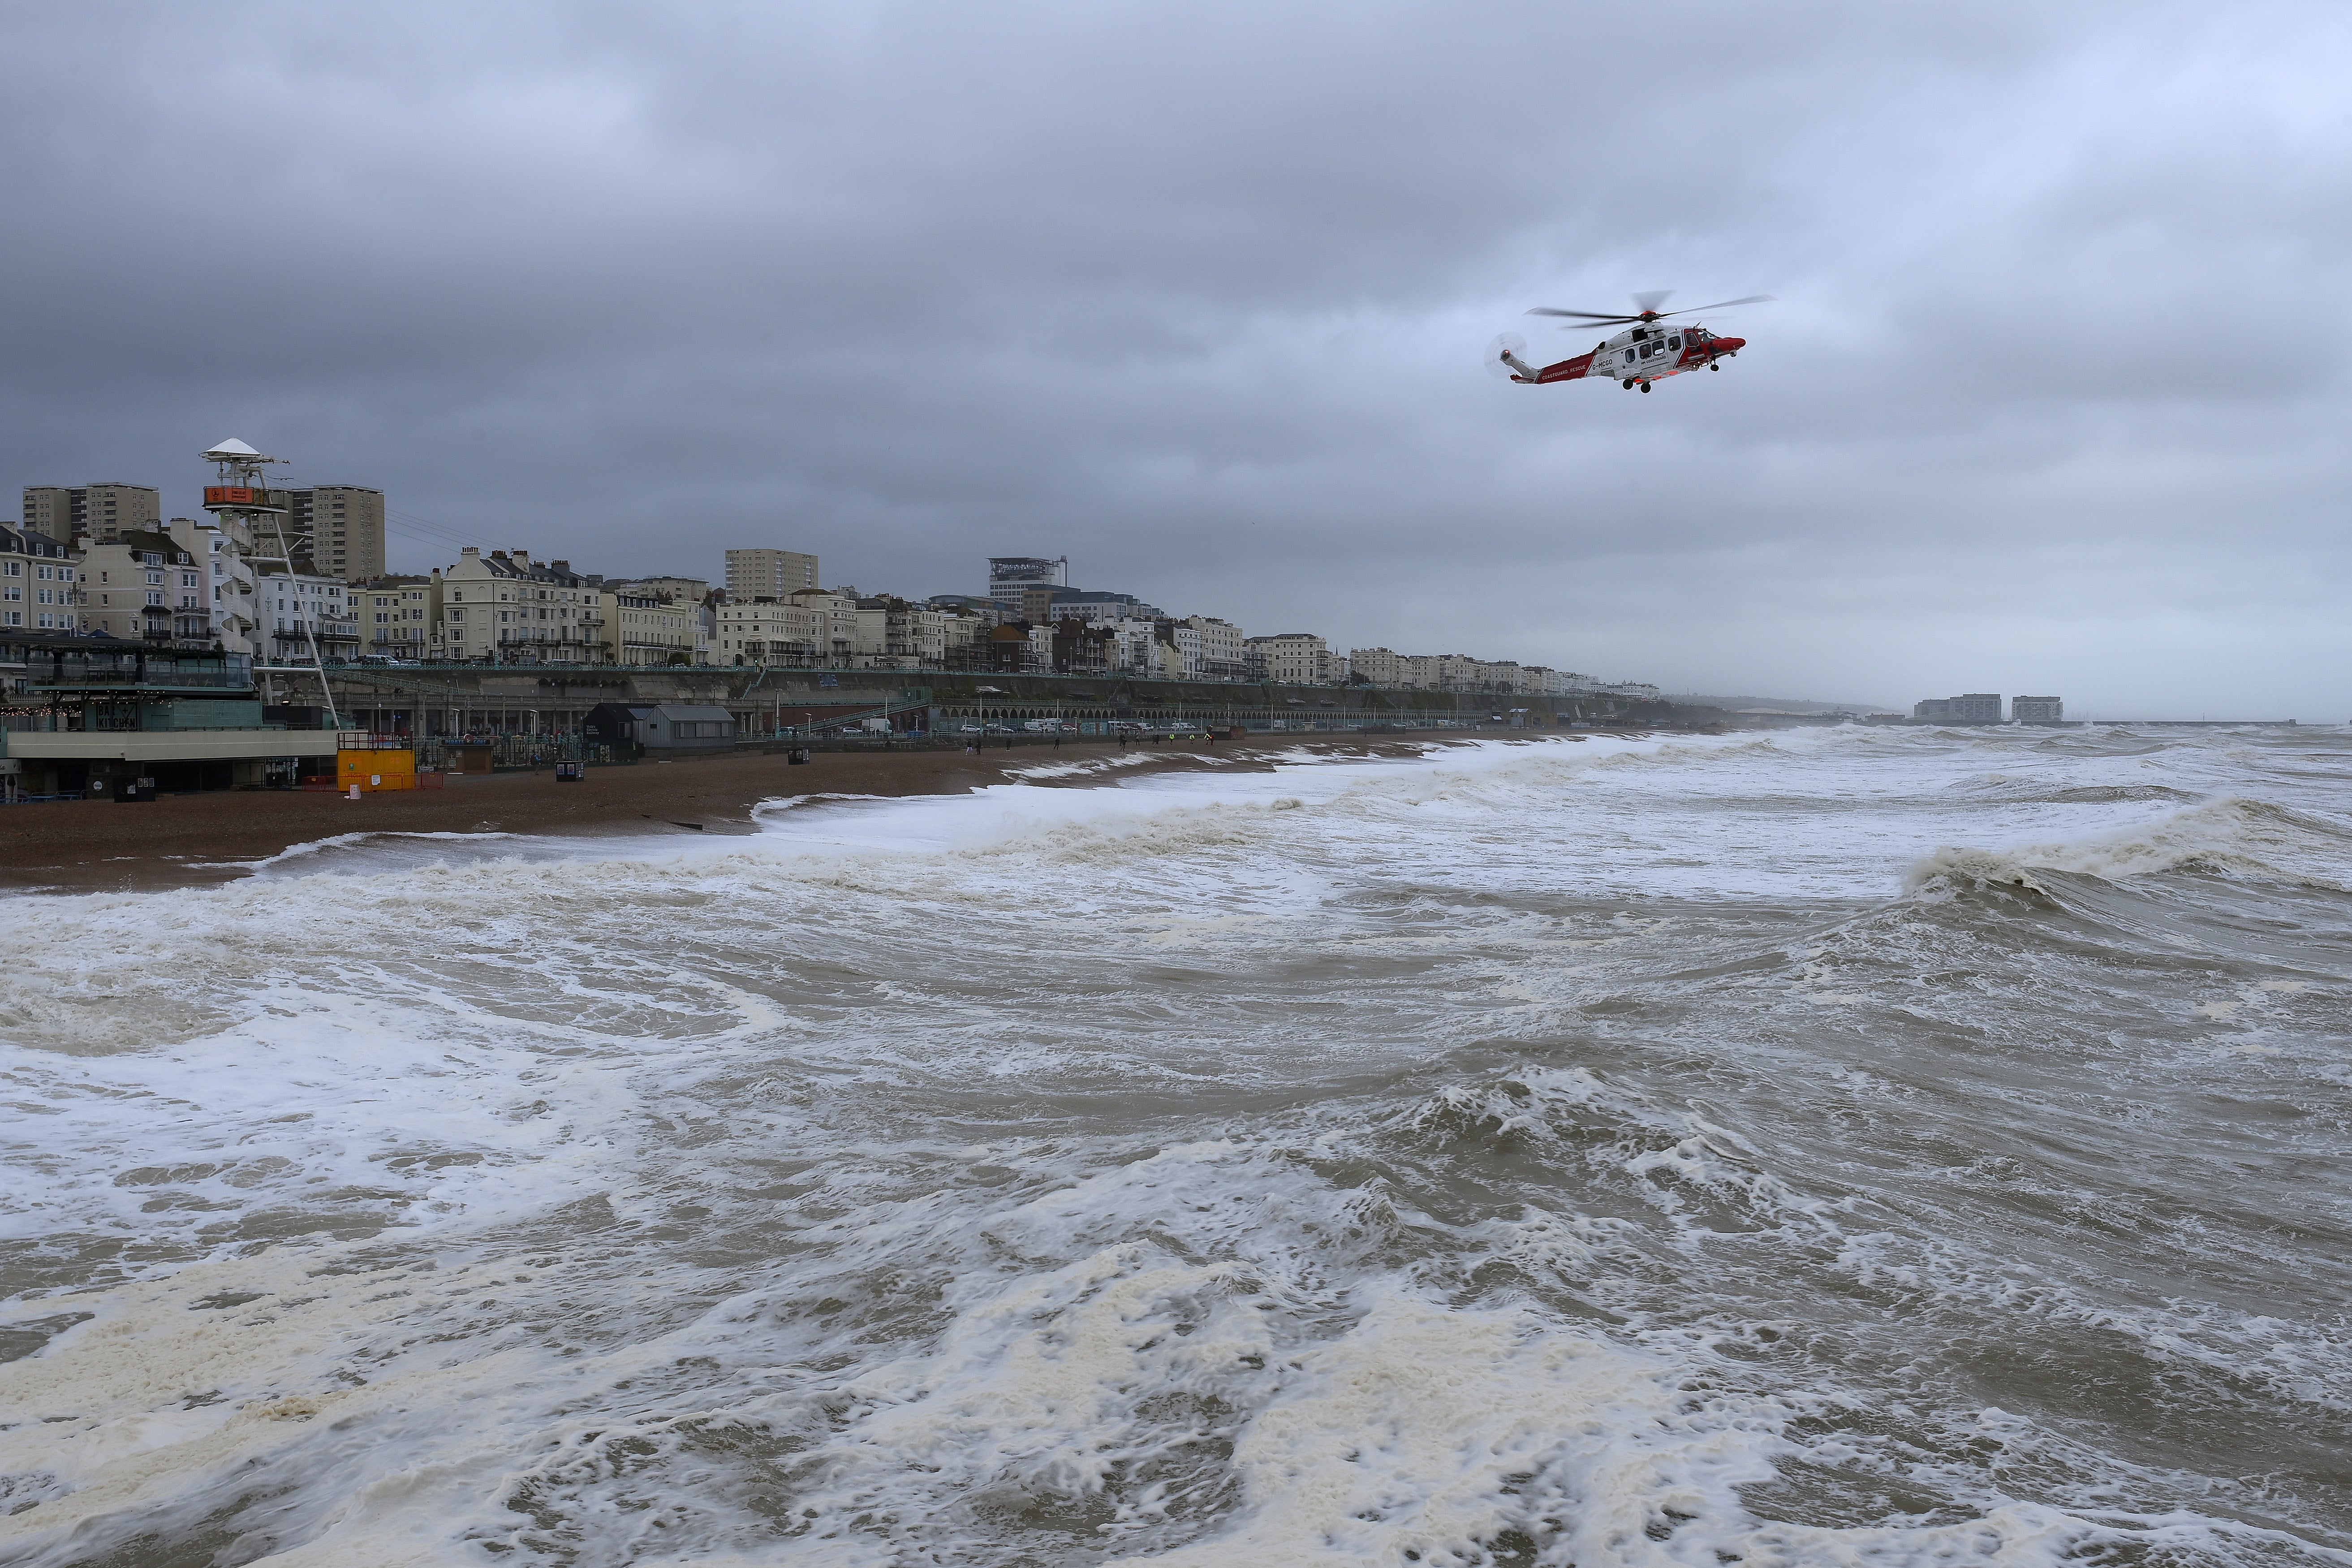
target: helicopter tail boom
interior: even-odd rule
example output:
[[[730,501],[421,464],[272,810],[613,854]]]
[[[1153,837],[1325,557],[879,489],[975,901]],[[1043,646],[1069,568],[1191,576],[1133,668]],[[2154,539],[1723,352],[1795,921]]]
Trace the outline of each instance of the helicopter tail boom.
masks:
[[[1511,355],[1507,361],[1515,372],[1514,380],[1531,384],[1548,384],[1589,376],[1595,355],[1592,352],[1537,370]]]

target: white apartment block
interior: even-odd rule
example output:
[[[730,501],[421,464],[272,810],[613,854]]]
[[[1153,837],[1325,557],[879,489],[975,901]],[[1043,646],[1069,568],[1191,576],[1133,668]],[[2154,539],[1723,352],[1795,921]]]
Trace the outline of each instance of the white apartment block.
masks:
[[[1297,633],[1252,637],[1244,643],[1249,653],[1264,671],[1264,679],[1281,684],[1339,685],[1349,681],[1349,658],[1331,651],[1324,638],[1315,634]]]
[[[1468,690],[1500,696],[1539,694],[1544,690],[1543,675],[1515,661],[1471,660]]]
[[[786,661],[798,649],[784,647],[800,624],[793,606],[766,595],[750,603],[737,602],[730,595],[729,602],[718,607],[718,635],[713,661],[723,667],[754,666]]]
[[[1147,618],[1124,617],[1116,619],[1100,619],[1085,622],[1089,627],[1109,634],[1112,642],[1108,653],[1112,671],[1147,678],[1160,678],[1163,663],[1160,654],[1160,621]]]
[[[769,598],[781,602],[795,593],[819,587],[819,565],[816,554],[773,549],[729,549],[726,552],[726,587],[730,599]]]
[[[357,608],[362,656],[422,661],[431,657],[433,628],[439,620],[441,583],[436,575],[384,575],[356,585],[351,596]]]
[[[170,537],[197,563],[209,610],[212,638],[227,653],[267,658],[268,639],[262,633],[252,536],[244,514],[210,514],[200,520],[176,518],[169,523]]]
[[[713,661],[725,666],[780,665],[806,668],[944,668],[988,628],[988,617],[968,611],[882,597],[853,599],[840,593],[804,590],[780,600],[725,601],[715,607],[717,635]]]
[[[1422,689],[1464,691],[1477,689],[1479,661],[1465,655],[1411,656],[1411,685]]]
[[[490,551],[467,546],[458,563],[441,573],[441,616],[430,644],[436,657],[461,662],[595,664],[614,661],[607,595],[561,560],[535,565],[526,551]]]
[[[669,605],[685,619],[690,637],[691,664],[704,667],[717,662],[718,634],[712,591],[707,580],[679,576],[656,576],[625,580],[607,579],[599,584],[607,594],[625,594],[656,599]],[[632,620],[628,625],[635,629],[645,629],[646,624]],[[646,613],[633,608],[629,613],[634,616]],[[620,662],[632,662],[625,657]]]
[[[82,631],[134,641],[183,643],[209,647],[212,639],[209,598],[203,567],[193,553],[166,533],[142,530],[121,531],[109,541],[90,544],[79,567]]]
[[[845,667],[855,656],[859,632],[856,597],[819,589],[803,589],[792,594],[786,602],[803,611],[801,639],[813,658],[833,661]]]
[[[858,628],[852,648],[860,668],[913,669],[947,668],[985,626],[983,617],[970,612],[910,603],[892,597],[880,596],[856,601]]]
[[[1182,679],[1200,679],[1208,673],[1203,650],[1203,640],[1201,631],[1188,621],[1171,621],[1163,624],[1168,641],[1175,649],[1176,675]]]
[[[283,562],[253,561],[259,648],[271,664],[306,663],[313,660],[347,660],[359,655],[361,631],[356,618],[356,590],[349,589],[339,574],[321,570],[304,557],[295,557],[290,574]]]
[[[1486,661],[1462,655],[1405,656],[1383,647],[1353,649],[1349,659],[1354,672],[1375,684],[1417,689],[1513,695],[1565,695],[1600,689],[1591,678],[1511,661]]]
[[[609,644],[616,647],[619,664],[662,667],[692,663],[698,618],[688,605],[624,589],[602,595],[611,623]]]
[[[859,613],[856,600],[821,590],[805,589],[774,600],[763,595],[749,602],[738,602],[730,591],[728,603],[719,607],[717,661],[723,665],[789,664],[812,667],[847,668],[855,658],[860,637]]]
[[[0,628],[69,633],[79,629],[80,556],[65,544],[39,531],[0,527]]]
[[[165,529],[121,530],[109,541],[93,543],[76,567],[79,625],[60,615],[57,628],[224,651],[268,660],[281,656],[307,658],[315,641],[325,658],[345,657],[352,649],[351,603],[340,582],[297,554],[293,578],[273,563],[266,595],[270,606],[265,616],[261,565],[245,519],[232,513],[228,518],[172,519]]]
[[[1188,673],[1213,678],[1240,679],[1249,674],[1247,639],[1240,626],[1214,616],[1193,616],[1185,618],[1181,624],[1198,635],[1200,668]]]
[[[1540,677],[1531,677],[1527,669],[1516,661],[1496,661],[1480,660],[1479,672],[1480,690],[1500,695],[1521,695],[1529,691],[1531,678],[1537,689],[1540,689]]]

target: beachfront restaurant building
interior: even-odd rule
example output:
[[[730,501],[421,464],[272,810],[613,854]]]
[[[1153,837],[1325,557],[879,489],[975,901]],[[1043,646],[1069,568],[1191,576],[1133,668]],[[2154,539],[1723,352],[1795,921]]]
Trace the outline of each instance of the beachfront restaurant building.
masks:
[[[145,778],[164,792],[293,783],[304,759],[336,752],[336,731],[268,727],[247,656],[104,637],[27,635],[0,628],[0,757],[18,795],[38,798],[110,793],[121,778]]]

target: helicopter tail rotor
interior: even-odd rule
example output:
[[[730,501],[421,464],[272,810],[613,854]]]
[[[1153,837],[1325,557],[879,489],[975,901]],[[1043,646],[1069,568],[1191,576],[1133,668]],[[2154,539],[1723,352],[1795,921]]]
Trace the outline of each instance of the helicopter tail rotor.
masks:
[[[1496,336],[1487,346],[1485,356],[1487,375],[1499,380],[1509,380],[1518,374],[1510,362],[1517,359],[1522,362],[1528,347],[1527,339],[1516,333],[1505,332]]]

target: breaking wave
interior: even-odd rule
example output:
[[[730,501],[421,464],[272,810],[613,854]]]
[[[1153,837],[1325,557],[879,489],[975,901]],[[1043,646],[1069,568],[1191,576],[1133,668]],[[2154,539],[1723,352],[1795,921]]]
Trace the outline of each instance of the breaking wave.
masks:
[[[0,1485],[9,1561],[48,1565],[511,1563],[2350,1563],[2352,1193],[2339,1156],[2352,1112],[2348,742],[1853,730],[1664,742],[1601,738],[1216,773],[1122,767],[1092,790],[1058,773],[961,798],[779,802],[752,837],[457,846],[320,845],[283,879],[172,896],[54,899],[0,975],[0,1069],[15,1115],[0,1133]]]
[[[1912,892],[1960,885],[2021,887],[2045,893],[2050,890],[2035,879],[2036,872],[2061,871],[2114,881],[2184,870],[2294,882],[2342,892],[2347,885],[2320,868],[2339,868],[2352,849],[2352,824],[2259,800],[2230,797],[2208,802],[2129,830],[2074,843],[2038,844],[1999,852],[1964,848],[1943,848],[1915,864],[1906,875],[1906,889]]]

